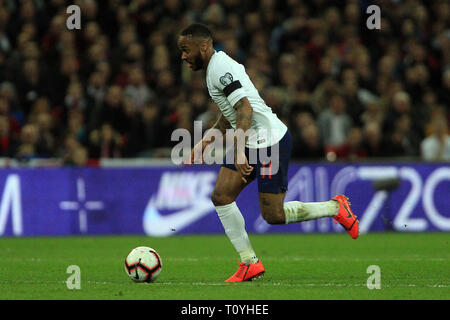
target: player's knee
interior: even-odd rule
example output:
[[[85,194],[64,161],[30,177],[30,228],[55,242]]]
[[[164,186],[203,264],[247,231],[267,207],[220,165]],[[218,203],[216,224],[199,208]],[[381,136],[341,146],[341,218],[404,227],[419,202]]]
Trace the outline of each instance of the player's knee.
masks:
[[[232,199],[228,196],[221,193],[217,192],[214,190],[211,195],[211,199],[215,207],[229,204],[233,202],[235,200],[233,199]]]
[[[263,209],[261,213],[263,218],[267,223],[272,225],[281,224],[285,224],[285,217],[284,210],[281,208],[272,208],[270,209]]]

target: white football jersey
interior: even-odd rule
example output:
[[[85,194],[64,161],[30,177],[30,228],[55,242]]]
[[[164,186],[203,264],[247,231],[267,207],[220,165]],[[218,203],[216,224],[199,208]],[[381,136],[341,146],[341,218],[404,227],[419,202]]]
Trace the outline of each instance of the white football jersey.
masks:
[[[213,54],[206,70],[206,81],[208,90],[211,97],[218,106],[224,116],[230,123],[232,128],[236,129],[236,116],[237,112],[234,106],[241,98],[247,97],[253,110],[253,114],[251,128],[253,131],[248,138],[246,146],[249,148],[262,148],[274,145],[281,140],[287,130],[286,125],[273,113],[271,108],[267,106],[248,76],[243,65],[234,60],[223,51],[220,51]]]

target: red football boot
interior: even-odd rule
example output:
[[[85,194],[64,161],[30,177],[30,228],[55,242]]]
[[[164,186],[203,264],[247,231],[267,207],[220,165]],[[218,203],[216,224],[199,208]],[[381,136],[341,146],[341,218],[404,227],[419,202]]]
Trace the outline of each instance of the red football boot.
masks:
[[[355,219],[357,218],[353,213],[350,208],[350,203],[347,197],[343,195],[336,195],[332,200],[339,202],[339,207],[338,214],[334,218],[335,223],[339,222],[354,240],[359,236],[359,220]]]
[[[225,282],[236,282],[251,281],[255,279],[259,278],[263,276],[265,271],[264,265],[259,261],[255,264],[243,263],[238,263],[239,267],[236,273],[226,280]]]

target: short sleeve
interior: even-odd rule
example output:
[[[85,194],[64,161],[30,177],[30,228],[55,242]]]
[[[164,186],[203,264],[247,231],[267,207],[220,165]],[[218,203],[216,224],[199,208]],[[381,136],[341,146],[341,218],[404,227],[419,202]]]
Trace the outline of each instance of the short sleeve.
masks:
[[[246,92],[241,83],[242,73],[239,69],[239,65],[231,63],[225,63],[221,64],[217,63],[211,75],[211,79],[214,86],[218,89],[223,92],[229,102],[233,107],[240,99],[247,96]]]

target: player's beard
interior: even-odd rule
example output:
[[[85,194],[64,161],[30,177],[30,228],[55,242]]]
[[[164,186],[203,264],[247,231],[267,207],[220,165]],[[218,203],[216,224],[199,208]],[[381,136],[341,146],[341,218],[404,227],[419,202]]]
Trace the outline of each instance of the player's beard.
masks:
[[[195,58],[193,64],[193,70],[196,71],[197,71],[203,68],[204,62],[204,61],[200,53],[198,53],[198,54]]]

